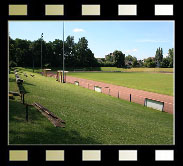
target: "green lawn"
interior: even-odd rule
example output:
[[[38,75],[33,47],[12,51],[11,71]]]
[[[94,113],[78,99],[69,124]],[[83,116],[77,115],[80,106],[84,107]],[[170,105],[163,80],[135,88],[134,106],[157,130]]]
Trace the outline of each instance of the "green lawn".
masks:
[[[102,71],[117,71],[132,72],[164,72],[173,73],[173,68],[130,68],[128,69],[124,68],[110,67],[100,67],[99,69]],[[93,70],[95,69],[94,67]]]
[[[129,72],[117,73],[113,72],[111,73],[91,72],[69,72],[67,75],[75,77],[78,77],[86,79],[98,81],[113,84],[123,86],[131,88],[143,90],[157,93],[164,94],[168,95],[173,96],[173,74],[158,73],[144,72]]]
[[[20,76],[24,81],[24,86],[27,92],[25,96],[25,102],[31,104],[34,102],[38,102],[47,108],[66,122],[66,128],[56,128],[42,115],[33,107],[29,107],[29,122],[25,122],[25,105],[21,104],[20,97],[16,97],[15,100],[9,100],[9,143],[12,144],[173,144],[173,115],[151,109],[135,103],[131,103],[103,94],[70,84],[62,84],[57,82],[54,78],[44,77],[39,74],[35,74],[35,78],[30,77],[30,72],[26,71],[29,77],[25,78],[22,72]],[[13,73],[9,75],[9,86],[10,90],[17,91],[14,74]]]

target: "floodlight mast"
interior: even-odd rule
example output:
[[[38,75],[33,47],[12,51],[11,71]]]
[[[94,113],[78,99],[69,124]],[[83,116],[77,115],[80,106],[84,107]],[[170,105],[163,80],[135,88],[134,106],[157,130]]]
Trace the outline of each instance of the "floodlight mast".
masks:
[[[42,70],[42,44],[43,32],[41,35],[41,72]]]
[[[63,22],[63,76],[62,83],[64,83],[64,66],[65,68],[64,64],[65,66],[64,61],[65,60],[64,53],[64,20]]]

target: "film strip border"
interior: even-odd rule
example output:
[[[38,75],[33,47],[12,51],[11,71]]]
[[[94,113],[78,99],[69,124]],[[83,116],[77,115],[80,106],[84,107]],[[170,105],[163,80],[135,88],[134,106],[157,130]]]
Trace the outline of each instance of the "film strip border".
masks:
[[[118,165],[125,162],[133,162],[133,165],[153,162],[154,165],[164,162],[166,166],[167,162],[174,164],[177,160],[177,154],[181,152],[182,155],[183,153],[181,146],[179,151],[177,151],[175,146],[159,146],[153,147],[133,146],[105,147],[100,146],[100,148],[95,146],[91,148],[90,146],[84,147],[72,146],[64,148],[64,146],[55,146],[47,148],[43,146],[36,147],[32,146],[28,147],[28,148],[20,146],[11,146],[3,150],[4,154],[0,150],[0,160],[6,161],[6,165],[18,166],[19,165],[33,165],[33,163],[40,165],[70,165],[70,163],[89,163],[94,161],[96,165],[99,163],[112,163]],[[121,1],[114,0],[112,3],[102,2],[94,0],[92,2],[88,0],[84,1],[74,2],[70,0],[65,1],[59,0],[55,0],[49,1],[47,0],[39,2],[35,2],[26,0],[9,0],[4,15],[8,16],[8,19],[57,19],[118,19],[122,20],[125,19],[162,19],[175,19],[175,5],[174,1],[168,1],[160,3],[157,1],[152,2],[146,1],[147,2],[129,1],[125,0],[120,2]]]
[[[119,5],[118,6],[118,16],[137,16],[137,4],[121,4]],[[19,16],[17,15],[23,16],[27,16],[28,14],[28,5],[24,4],[9,4],[9,16]],[[63,16],[64,14],[64,4],[58,4],[56,5],[53,4],[49,5],[45,5],[45,16]],[[100,7],[102,7],[98,4],[94,5],[90,4],[91,5],[82,5],[81,8],[81,15],[84,16],[100,16],[101,10],[100,12]],[[154,6],[155,12],[154,10],[154,15],[157,16],[162,16],[160,15],[167,16],[173,16],[173,4],[167,5],[166,5],[159,4]]]
[[[126,149],[118,150],[112,149],[114,150],[100,150],[96,149],[86,150],[76,150],[76,149],[72,151],[73,155],[66,149],[67,150],[53,150],[51,149],[47,150],[43,150],[43,149],[39,151],[39,162],[44,163],[51,163],[53,164],[54,162],[67,163],[72,161],[81,162],[90,162],[95,161],[99,162],[108,161],[115,163],[128,162],[140,162],[144,161],[144,154],[143,150]],[[18,165],[21,163],[25,163],[29,164],[32,161],[37,161],[35,160],[34,149],[33,151],[29,150],[9,150],[8,153],[8,162],[9,164]],[[147,152],[147,156],[146,161],[148,158],[148,162],[167,162],[172,162],[176,159],[174,157],[175,153],[174,150],[160,149],[162,150],[153,150],[149,152],[149,157]]]
[[[25,18],[29,17],[30,18],[35,16],[44,19],[52,19],[55,17],[62,19],[68,18],[69,19],[92,19],[90,18],[97,19],[118,19],[116,18],[123,19],[139,19],[143,18],[148,19],[160,19],[157,17],[162,17],[166,19],[167,17],[173,19],[175,15],[175,5],[174,1],[170,1],[167,3],[163,2],[161,3],[157,1],[139,2],[137,0],[131,1],[120,1],[122,2],[116,0],[112,3],[101,1],[88,1],[84,1],[72,2],[71,0],[65,1],[52,1],[44,0],[40,2],[27,1],[23,0],[17,1],[9,0],[8,4],[8,9],[6,14],[8,15],[10,19],[15,17],[18,18],[24,17]]]

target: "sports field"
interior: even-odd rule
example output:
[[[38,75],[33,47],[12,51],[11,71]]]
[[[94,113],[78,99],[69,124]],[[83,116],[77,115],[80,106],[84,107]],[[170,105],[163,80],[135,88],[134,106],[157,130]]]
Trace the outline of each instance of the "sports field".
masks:
[[[173,115],[148,108],[138,104],[122,100],[103,94],[70,84],[63,84],[59,83],[53,78],[41,76],[40,74],[36,73],[34,78],[29,75],[33,72],[26,71],[28,77],[24,77],[24,69],[19,71],[19,75],[24,81],[23,85],[27,92],[25,96],[25,103],[31,104],[34,102],[38,102],[47,108],[66,122],[66,128],[56,128],[43,116],[34,108],[30,106],[29,109],[29,122],[26,122],[25,117],[25,105],[21,104],[20,97],[15,97],[15,100],[9,100],[9,143],[12,144],[173,144]],[[9,89],[13,91],[17,91],[17,87],[14,74],[12,72],[9,76]]]
[[[173,73],[173,68],[125,68],[109,67],[94,67],[90,68],[86,68],[82,69],[79,70],[92,71],[111,71],[115,72],[115,71],[130,72],[160,72]]]
[[[97,72],[69,72],[68,75],[70,76],[82,78],[91,80],[103,82],[113,84],[122,86],[130,88],[138,89],[153,92],[168,95],[173,96],[173,74],[171,73],[163,73],[143,72],[122,72],[118,73],[112,72],[113,73]]]

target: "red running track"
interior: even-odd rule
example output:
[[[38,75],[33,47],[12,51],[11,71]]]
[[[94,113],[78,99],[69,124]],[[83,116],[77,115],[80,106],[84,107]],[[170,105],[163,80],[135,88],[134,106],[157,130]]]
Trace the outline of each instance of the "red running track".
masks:
[[[144,99],[146,98],[158,101],[164,102],[164,111],[169,113],[173,114],[174,104],[173,96],[170,96],[146,91],[129,88],[111,84],[101,82],[90,80],[80,78],[69,76],[66,77],[66,81],[67,83],[71,83],[74,84],[76,80],[77,81],[79,82],[79,86],[93,90],[94,90],[94,87],[97,86],[102,88],[102,93],[106,94],[122,99],[130,101],[130,93],[131,95],[131,102],[132,102],[144,105]],[[48,72],[48,76],[56,78],[56,74],[54,74],[50,72],[49,74]]]

